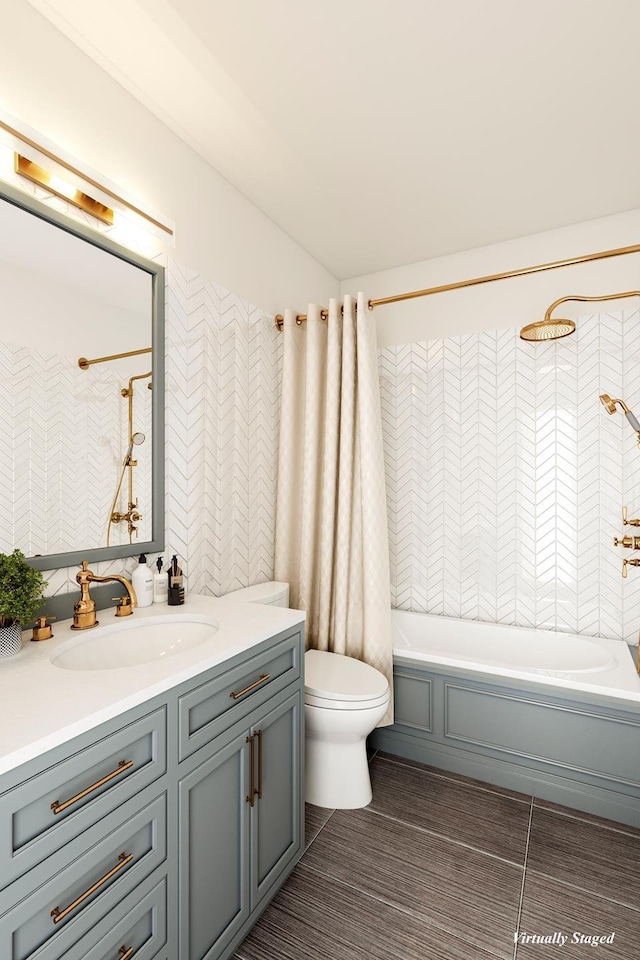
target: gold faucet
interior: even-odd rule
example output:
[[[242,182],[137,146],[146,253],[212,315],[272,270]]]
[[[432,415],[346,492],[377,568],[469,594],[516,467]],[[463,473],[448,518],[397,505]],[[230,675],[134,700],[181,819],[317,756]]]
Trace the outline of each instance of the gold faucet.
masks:
[[[118,582],[126,588],[129,610],[137,604],[137,598],[132,583],[124,577],[119,575],[103,576],[97,576],[88,568],[88,561],[84,560],[81,569],[75,576],[81,590],[81,596],[74,606],[74,613],[72,629],[78,630],[91,628],[98,625],[95,602],[90,594],[89,584],[93,582],[97,583]]]

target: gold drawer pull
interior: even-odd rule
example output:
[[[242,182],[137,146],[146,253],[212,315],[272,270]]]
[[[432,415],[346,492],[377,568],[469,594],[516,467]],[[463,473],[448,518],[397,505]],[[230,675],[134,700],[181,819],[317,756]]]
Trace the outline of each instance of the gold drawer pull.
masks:
[[[133,956],[134,952],[134,948],[130,947],[128,950],[124,945],[119,948],[118,960],[128,960]]]
[[[262,799],[262,788],[263,770],[262,747],[262,730],[257,730],[255,735],[257,736],[258,740],[258,788],[254,791],[259,799]]]
[[[133,860],[133,854],[128,855],[121,853],[118,858],[119,863],[82,894],[76,900],[61,911],[59,907],[54,908],[51,912],[54,924],[58,923],[73,910],[120,871]]]
[[[133,761],[120,760],[118,766],[118,768],[84,790],[68,800],[62,803],[56,801],[51,804],[51,809],[55,816],[100,787],[133,766]]]
[[[271,675],[267,674],[262,674],[259,679],[255,681],[251,684],[245,688],[238,692],[232,692],[230,695],[231,698],[235,700],[267,681],[271,679]]]
[[[254,772],[255,762],[255,735],[245,737],[250,746],[250,780],[249,795],[246,796],[245,801],[249,803],[252,809],[254,805],[256,792],[255,787]]]

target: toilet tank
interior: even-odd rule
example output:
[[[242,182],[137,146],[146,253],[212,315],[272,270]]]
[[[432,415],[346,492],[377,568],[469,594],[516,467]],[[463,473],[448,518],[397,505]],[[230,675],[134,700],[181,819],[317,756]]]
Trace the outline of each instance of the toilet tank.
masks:
[[[289,607],[289,584],[284,582],[271,581],[233,591],[225,595],[225,597],[246,602],[284,607]]]

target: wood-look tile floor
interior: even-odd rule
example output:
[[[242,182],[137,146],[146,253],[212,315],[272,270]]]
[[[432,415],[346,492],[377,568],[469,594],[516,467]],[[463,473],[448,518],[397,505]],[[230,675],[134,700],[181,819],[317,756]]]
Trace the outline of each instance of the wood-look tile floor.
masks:
[[[474,780],[379,753],[371,762],[374,801],[363,810],[335,811],[306,806],[306,851],[295,871],[237,951],[235,960],[530,960],[549,957],[571,960],[598,957],[602,960],[640,960],[640,831]],[[573,942],[575,934],[593,938],[613,935],[613,943]],[[540,943],[526,937],[553,937],[556,942]]]

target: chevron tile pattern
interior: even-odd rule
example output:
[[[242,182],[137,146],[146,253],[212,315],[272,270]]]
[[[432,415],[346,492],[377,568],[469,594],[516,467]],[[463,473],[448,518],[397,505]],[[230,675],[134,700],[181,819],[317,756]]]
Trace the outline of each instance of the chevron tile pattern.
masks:
[[[621,531],[620,508],[624,502],[634,516],[640,511],[640,452],[625,418],[607,416],[597,398],[601,392],[624,397],[632,409],[640,411],[640,314],[600,314],[580,319],[576,336],[552,343],[527,346],[513,329],[384,348],[379,354],[392,573],[392,596],[394,607],[443,615],[632,640],[640,628],[640,593],[632,568],[626,581],[621,578],[622,551],[613,547],[612,537]]]
[[[166,309],[166,447],[165,560],[177,552],[185,573],[188,590],[219,596],[236,588],[272,579],[280,390],[281,340],[270,319],[255,307],[174,261],[161,258],[167,270]],[[49,594],[76,591],[76,567],[47,572]],[[122,571],[122,560],[93,565],[101,575]],[[131,572],[136,560],[127,560],[123,566]]]
[[[167,555],[176,551],[184,562],[189,590],[218,596],[237,588],[272,579],[280,386],[281,339],[270,318],[244,300],[170,260],[167,272],[167,346],[166,529]]]
[[[41,353],[23,346],[0,342],[0,373],[4,398],[2,430],[3,449],[9,452],[2,475],[2,496],[0,502],[0,551],[9,552],[17,545],[28,555],[71,551],[80,542],[97,546],[104,543],[106,523],[126,445],[127,428],[126,407],[120,395],[122,380],[112,371],[97,368],[89,380],[72,358]]]

